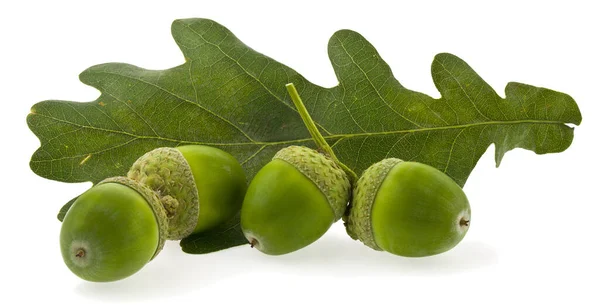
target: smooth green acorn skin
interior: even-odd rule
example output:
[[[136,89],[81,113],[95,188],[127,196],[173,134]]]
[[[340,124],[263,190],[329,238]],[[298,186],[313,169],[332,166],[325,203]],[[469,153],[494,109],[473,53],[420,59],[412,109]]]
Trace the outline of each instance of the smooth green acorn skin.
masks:
[[[245,236],[257,249],[266,254],[277,255],[289,253],[302,248],[312,243],[322,236],[334,222],[334,213],[324,195],[315,184],[293,166],[285,161],[275,159],[263,167],[256,175],[250,184],[241,211],[241,226]]]
[[[96,282],[102,282],[115,281],[130,276],[139,270],[150,261],[157,249],[159,238],[159,229],[157,221],[152,210],[144,198],[136,191],[126,186],[116,183],[105,183],[91,188],[78,198],[67,213],[63,221],[60,234],[60,243],[62,255],[65,263],[73,273],[85,280]],[[78,257],[78,253],[84,256]]]
[[[188,163],[192,171],[198,192],[199,200],[199,210],[198,221],[193,233],[202,232],[212,228],[232,218],[236,213],[240,211],[247,187],[245,174],[243,169],[236,159],[231,155],[224,151],[213,147],[196,145],[186,145],[177,147]]]
[[[414,162],[401,162],[392,168],[378,190],[372,209],[372,228],[376,244],[385,251],[402,256],[419,257],[439,254],[452,248],[462,240],[468,229],[468,222],[461,225],[461,220],[470,221],[470,208],[469,203],[462,189],[449,177],[442,172],[428,165]]]

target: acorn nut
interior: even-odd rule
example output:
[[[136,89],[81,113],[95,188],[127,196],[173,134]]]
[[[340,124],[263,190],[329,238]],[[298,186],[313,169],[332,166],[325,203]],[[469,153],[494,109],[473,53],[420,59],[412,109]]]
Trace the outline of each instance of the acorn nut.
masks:
[[[168,239],[179,240],[191,234],[206,231],[232,218],[241,208],[246,190],[246,180],[244,170],[235,158],[225,151],[213,147],[198,145],[187,145],[174,148],[168,147],[157,148],[140,157],[132,166],[127,176],[132,179],[146,185],[157,193],[166,211],[169,221]]]
[[[60,247],[64,262],[73,273],[85,280],[97,282],[115,281],[130,276],[139,270],[153,258],[164,246],[167,220],[158,198],[151,190],[132,180],[122,177],[117,177],[104,180],[78,197],[64,217],[60,233]]]
[[[241,226],[244,234],[252,246],[264,253],[274,255],[284,254],[298,250],[314,242],[326,232],[332,224],[341,218],[347,205],[351,191],[350,183],[345,173],[334,161],[312,149],[298,146],[291,146],[278,151],[273,159],[259,171],[249,185],[241,210]]]
[[[445,174],[432,166],[415,162],[405,162],[399,159],[391,158],[380,161],[369,167],[360,178],[354,190],[349,215],[345,216],[347,233],[353,238],[376,250],[383,250],[398,255],[410,257],[420,257],[438,254],[449,250],[458,244],[468,231],[471,219],[471,211],[469,203],[461,187]]]

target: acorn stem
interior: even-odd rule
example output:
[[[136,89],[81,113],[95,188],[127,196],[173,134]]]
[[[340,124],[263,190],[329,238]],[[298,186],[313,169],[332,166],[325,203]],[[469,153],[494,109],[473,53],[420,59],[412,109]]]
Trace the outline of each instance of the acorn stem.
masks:
[[[468,227],[470,224],[470,220],[467,220],[463,218],[464,219],[461,219],[459,223],[461,225],[459,226]]]
[[[311,136],[319,149],[332,159],[348,176],[351,183],[357,182],[358,178],[357,174],[338,159],[333,150],[319,131],[301,99],[293,83],[287,83],[286,87],[291,98],[301,117]]]

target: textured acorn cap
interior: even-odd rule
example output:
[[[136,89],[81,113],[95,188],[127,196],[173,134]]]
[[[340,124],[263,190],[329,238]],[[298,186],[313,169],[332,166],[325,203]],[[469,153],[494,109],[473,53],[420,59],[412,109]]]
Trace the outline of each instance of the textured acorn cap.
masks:
[[[109,183],[117,183],[128,187],[138,192],[146,201],[152,210],[157,221],[159,232],[159,239],[157,247],[152,259],[163,249],[167,237],[168,227],[168,220],[164,209],[156,193],[144,185],[134,180],[124,177],[113,177],[100,181],[98,185]]]
[[[157,194],[168,218],[168,226],[167,238],[171,240],[179,240],[191,234],[196,226],[198,220],[199,210],[199,197],[192,171],[188,163],[180,151],[175,148],[165,147],[161,147],[148,152],[139,158],[132,166],[127,175],[129,178],[146,185]]]
[[[335,215],[335,221],[339,220],[344,213],[350,197],[351,185],[346,173],[331,159],[313,149],[300,146],[289,146],[277,152],[273,159],[279,159],[285,161],[293,166],[313,182],[326,197]]]
[[[357,239],[361,241],[366,245],[376,250],[382,250],[376,243],[373,233],[371,219],[371,213],[375,198],[383,181],[388,175],[392,168],[403,161],[396,158],[388,158],[372,165],[367,169],[359,179],[353,191],[353,199],[351,205],[350,212],[346,219],[346,231],[353,239]]]

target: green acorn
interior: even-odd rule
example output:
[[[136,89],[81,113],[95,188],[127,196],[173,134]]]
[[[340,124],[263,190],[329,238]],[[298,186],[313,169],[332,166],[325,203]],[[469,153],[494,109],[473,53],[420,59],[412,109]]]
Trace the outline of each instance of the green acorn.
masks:
[[[314,242],[326,232],[332,224],[341,218],[348,203],[351,190],[350,183],[344,171],[332,160],[312,149],[298,146],[290,146],[279,151],[272,160],[259,171],[249,185],[241,210],[241,226],[244,234],[253,247],[266,254],[277,255],[293,252]]]
[[[244,170],[234,157],[222,150],[213,147],[197,145],[187,145],[174,148],[166,147],[158,148],[147,153],[138,159],[132,166],[127,177],[146,185],[157,193],[166,211],[169,221],[168,239],[179,240],[191,234],[206,231],[230,219],[240,210],[246,190],[246,181]]]
[[[353,193],[353,199],[349,213],[345,218],[347,232],[353,239],[357,239],[373,249],[386,251],[398,255],[412,257],[420,257],[438,254],[450,250],[460,242],[468,231],[471,219],[471,210],[468,200],[460,186],[444,173],[428,165],[415,162],[405,162],[399,159],[391,158],[380,161],[368,168],[359,179]]]
[[[60,234],[60,247],[64,262],[73,273],[88,281],[103,282],[119,280],[129,276],[138,271],[160,252],[166,240],[167,226],[167,217],[156,194],[145,186],[124,177],[117,177],[104,180],[78,197],[64,217]]]

